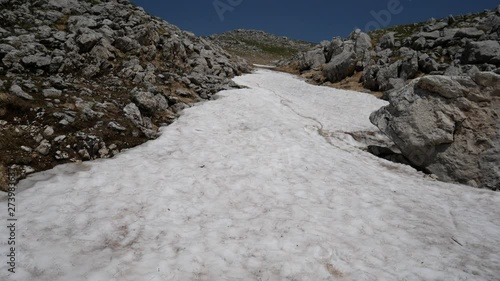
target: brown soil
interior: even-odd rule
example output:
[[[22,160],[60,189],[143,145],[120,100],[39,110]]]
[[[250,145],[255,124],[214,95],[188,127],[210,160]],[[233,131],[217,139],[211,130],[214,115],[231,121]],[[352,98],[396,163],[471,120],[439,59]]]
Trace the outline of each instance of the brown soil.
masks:
[[[322,74],[320,70],[313,71],[309,71],[301,75],[297,65],[288,65],[275,68],[274,70],[300,76],[306,79],[308,83],[315,85],[320,85],[344,90],[348,90],[366,93],[374,96],[378,98],[382,98],[383,92],[378,92],[371,91],[363,87],[362,83],[360,81],[362,76],[362,72],[357,72],[352,76],[345,79],[339,82],[333,83],[326,81]]]
[[[106,81],[98,81],[98,83],[86,83],[78,86],[79,88],[70,88],[65,91],[70,95],[62,95],[56,103],[54,99],[45,99],[40,92],[29,92],[35,100],[27,101],[8,93],[9,84],[4,90],[0,90],[0,119],[8,123],[0,126],[0,165],[3,169],[0,173],[0,190],[6,189],[5,178],[7,168],[16,165],[22,170],[20,166],[29,166],[38,172],[50,169],[60,164],[85,160],[77,153],[82,147],[82,141],[76,137],[76,133],[80,132],[98,137],[99,140],[105,142],[106,146],[115,145],[118,151],[131,148],[144,143],[149,139],[128,119],[124,117],[123,107],[131,102],[129,94],[133,85],[125,85],[117,91],[108,90],[98,85],[106,85]],[[107,109],[93,107],[94,110],[105,113],[102,117],[90,120],[81,119],[82,113],[75,105],[75,95],[83,88],[92,89],[93,95],[78,95],[82,100],[97,103],[107,102]],[[44,138],[50,141],[51,148],[49,155],[43,155],[35,151],[39,144],[34,137],[42,133],[46,126],[52,126],[54,130],[54,135]],[[171,94],[169,96],[187,104],[194,104],[198,100],[193,96],[177,96],[175,90],[186,86],[175,83],[167,87],[165,85],[162,90]],[[174,121],[178,115],[170,110],[150,116],[154,124],[168,125]],[[74,123],[65,126],[58,123],[60,119],[53,116],[54,113],[60,113],[67,110],[75,111],[77,115]],[[107,126],[110,121],[115,121],[127,129],[123,132],[115,131]],[[69,159],[56,159],[55,154],[57,150],[68,154]],[[90,148],[89,152],[92,159],[100,158],[96,149]],[[60,142],[55,142],[54,138],[65,134],[66,138]],[[41,77],[32,77],[35,84],[41,84]],[[53,103],[52,107],[47,106],[48,101]],[[26,176],[17,171],[20,175],[20,179]],[[0,79],[7,78],[0,75]],[[107,157],[113,157],[112,153]]]

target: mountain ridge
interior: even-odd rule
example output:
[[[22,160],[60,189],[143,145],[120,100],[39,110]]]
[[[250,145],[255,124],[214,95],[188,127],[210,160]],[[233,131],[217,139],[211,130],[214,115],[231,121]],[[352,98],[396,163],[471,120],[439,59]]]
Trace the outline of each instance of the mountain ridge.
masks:
[[[205,37],[230,53],[240,56],[252,63],[263,64],[271,64],[278,61],[290,58],[300,52],[308,49],[316,44],[301,40],[291,39],[285,36],[276,35],[265,31],[249,29],[237,29],[218,34],[215,34]]]

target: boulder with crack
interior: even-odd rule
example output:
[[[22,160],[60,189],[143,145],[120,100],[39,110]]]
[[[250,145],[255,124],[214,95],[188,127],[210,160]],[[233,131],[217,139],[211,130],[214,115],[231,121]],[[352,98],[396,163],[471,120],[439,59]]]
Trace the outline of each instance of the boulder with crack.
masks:
[[[371,122],[393,140],[412,164],[435,175],[443,181],[456,182],[500,191],[500,75],[490,72],[478,72],[472,78],[467,76],[426,76],[415,80],[400,90],[389,94],[389,100],[390,104],[373,113],[370,118]]]
[[[345,49],[342,53],[332,58],[330,62],[322,66],[322,71],[327,80],[334,83],[340,81],[353,74],[354,74],[356,65],[356,52]]]

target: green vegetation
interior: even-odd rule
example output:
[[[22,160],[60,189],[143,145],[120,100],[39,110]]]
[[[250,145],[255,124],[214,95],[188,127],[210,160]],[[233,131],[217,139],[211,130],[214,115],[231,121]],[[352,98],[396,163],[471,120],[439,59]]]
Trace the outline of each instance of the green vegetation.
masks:
[[[276,45],[268,44],[252,40],[246,39],[241,39],[239,40],[250,46],[255,47],[261,50],[266,53],[273,55],[279,56],[284,58],[286,57],[293,56],[296,52],[297,54],[297,50],[289,47],[287,47]]]
[[[64,15],[55,22],[53,23],[52,27],[61,31],[63,31],[67,30],[69,17],[71,16],[67,15]]]
[[[266,64],[271,64],[275,61],[288,59],[301,52],[307,51],[317,44],[298,40],[293,40],[282,36],[278,36],[260,31],[250,30],[237,30],[221,34],[215,35],[209,39],[211,39],[224,49],[230,53],[245,58],[249,63]]]
[[[387,33],[391,32],[395,32],[395,39],[402,40],[421,30],[421,28],[428,24],[425,22],[418,22],[420,23],[415,23],[403,25],[393,26],[381,29],[373,30],[368,33],[372,39],[372,43],[375,45],[379,43],[382,36]],[[470,14],[459,16],[455,16],[455,21],[448,26],[451,28],[459,28],[465,22],[471,22],[475,18],[480,17],[484,17],[488,14],[486,11],[478,13]]]
[[[372,43],[375,45],[379,43],[380,42],[380,38],[385,34],[390,32],[394,32],[395,34],[395,38],[398,40],[403,40],[403,39],[408,37],[417,32],[427,23],[424,22],[420,22],[422,23],[418,23],[402,25],[390,27],[384,29],[380,29],[369,32],[369,34],[372,39]]]

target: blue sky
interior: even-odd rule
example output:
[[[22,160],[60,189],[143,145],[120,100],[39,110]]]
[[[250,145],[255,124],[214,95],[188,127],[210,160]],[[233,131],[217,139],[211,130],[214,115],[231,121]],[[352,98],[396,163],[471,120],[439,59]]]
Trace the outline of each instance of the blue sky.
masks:
[[[296,1],[290,0],[183,0],[173,1],[151,0],[131,0],[136,4],[144,8],[148,12],[182,28],[198,35],[208,35],[240,28],[262,30],[276,34],[313,42],[330,39],[336,36],[346,37],[356,26],[364,30],[368,27],[394,25],[424,21],[432,17],[437,18],[445,17],[451,14],[457,15],[481,11],[485,9],[493,9],[500,4],[500,0],[480,0],[476,1],[454,0],[349,0],[343,1],[321,0]]]

